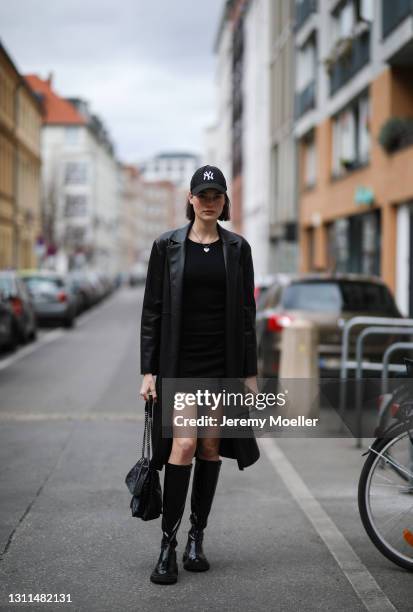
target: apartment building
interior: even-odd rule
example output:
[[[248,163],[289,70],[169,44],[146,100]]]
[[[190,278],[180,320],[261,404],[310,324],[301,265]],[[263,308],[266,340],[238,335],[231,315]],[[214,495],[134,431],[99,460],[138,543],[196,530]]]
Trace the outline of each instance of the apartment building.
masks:
[[[191,178],[193,174],[200,164],[199,156],[192,153],[171,151],[157,154],[153,157],[138,164],[138,168],[146,181],[169,181],[180,187],[187,189]]]
[[[413,105],[413,22],[412,5],[409,0],[296,0],[295,41],[297,61],[295,137],[298,143],[299,174],[300,270],[332,270],[380,275],[394,291],[400,308],[406,314],[413,315],[413,212],[413,133],[412,129]]]
[[[218,29],[214,48],[217,59],[215,83],[216,95],[216,121],[206,132],[206,147],[209,154],[225,172],[229,185],[229,194],[231,202],[231,229],[244,235],[252,246],[256,275],[266,274],[269,264],[270,133],[270,34],[271,0],[228,0],[224,7]]]
[[[42,203],[45,233],[49,248],[54,254],[54,264],[62,271],[75,267],[86,265],[114,273],[118,271],[118,235],[119,194],[120,186],[118,165],[111,140],[100,118],[93,114],[87,102],[79,98],[64,98],[54,90],[52,76],[44,80],[36,75],[27,75],[26,80],[43,102],[45,110],[42,131]]]
[[[38,98],[27,84],[4,47],[0,44],[0,268],[16,268],[37,266],[36,244],[41,238],[40,184],[41,163],[40,146],[40,134],[42,118],[42,107]]]

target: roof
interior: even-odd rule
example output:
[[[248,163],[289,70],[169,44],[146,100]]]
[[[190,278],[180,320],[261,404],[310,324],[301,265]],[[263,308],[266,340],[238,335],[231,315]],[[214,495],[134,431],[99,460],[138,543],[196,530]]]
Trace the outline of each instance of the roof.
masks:
[[[13,70],[18,79],[20,85],[25,88],[25,89],[37,106],[40,112],[43,112],[42,106],[40,101],[33,90],[26,81],[24,77],[22,76],[17,68],[15,63],[3,45],[0,39],[0,53],[3,54],[6,60],[9,64]]]
[[[77,110],[72,104],[52,90],[52,86],[51,79],[43,80],[35,74],[25,75],[26,81],[35,93],[40,96],[42,100],[44,109],[43,124],[68,125],[86,125],[87,121]]]

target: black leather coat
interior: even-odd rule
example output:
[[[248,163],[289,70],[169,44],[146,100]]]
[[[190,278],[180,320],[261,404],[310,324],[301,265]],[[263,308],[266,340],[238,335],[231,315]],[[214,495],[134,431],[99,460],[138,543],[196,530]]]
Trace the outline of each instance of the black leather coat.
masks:
[[[148,266],[141,320],[141,372],[156,375],[156,386],[158,402],[154,415],[152,466],[161,469],[168,460],[173,439],[162,437],[161,422],[162,398],[162,377],[175,378],[177,373],[182,305],[182,293],[186,238],[192,225],[190,221],[183,227],[165,232],[154,241]],[[242,378],[257,375],[257,353],[255,324],[254,273],[250,245],[243,237],[222,227],[218,222],[217,229],[222,241],[226,273],[226,322],[225,341],[227,378]],[[256,462],[260,455],[255,438],[221,438],[219,455],[236,459],[240,470]]]

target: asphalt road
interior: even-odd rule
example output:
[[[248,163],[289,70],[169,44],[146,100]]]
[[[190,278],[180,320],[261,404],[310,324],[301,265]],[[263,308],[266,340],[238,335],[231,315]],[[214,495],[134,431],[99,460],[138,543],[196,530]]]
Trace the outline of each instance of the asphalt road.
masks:
[[[176,610],[202,611],[321,610],[347,611],[370,610],[412,610],[412,576],[380,556],[364,533],[356,507],[356,484],[364,460],[351,439],[261,439],[261,459],[241,473],[233,460],[224,459],[219,483],[204,542],[212,569],[199,575],[180,569],[178,584],[169,587],[151,584],[148,577],[157,559],[161,535],[159,520],[146,523],[131,517],[124,476],[135,460],[143,424],[143,402],[137,397],[141,379],[139,372],[139,329],[142,289],[123,288],[102,304],[79,319],[76,329],[41,332],[38,342],[0,359],[0,610],[11,610],[21,606],[33,610],[69,610],[109,612]],[[71,603],[9,603],[11,594],[70,593]],[[188,503],[178,538],[179,558],[185,545],[189,511]]]

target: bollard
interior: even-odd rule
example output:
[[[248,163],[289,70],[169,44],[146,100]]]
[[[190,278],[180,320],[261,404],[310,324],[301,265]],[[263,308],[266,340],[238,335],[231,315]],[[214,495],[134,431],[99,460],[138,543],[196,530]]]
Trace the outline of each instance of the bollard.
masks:
[[[283,330],[282,334],[280,368],[280,387],[284,386],[288,389],[289,397],[289,416],[304,415],[310,417],[319,417],[319,407],[318,399],[319,391],[318,385],[319,377],[318,352],[318,332],[315,326],[311,321],[303,320],[293,320],[290,325]],[[288,379],[294,379],[289,384]]]

